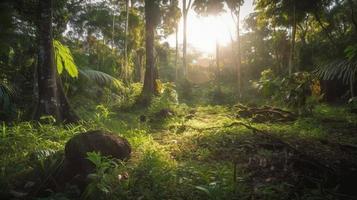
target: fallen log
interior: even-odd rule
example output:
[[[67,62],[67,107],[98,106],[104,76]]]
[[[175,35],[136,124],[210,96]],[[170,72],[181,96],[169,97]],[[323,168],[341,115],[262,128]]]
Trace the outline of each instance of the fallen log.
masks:
[[[253,122],[261,123],[268,122],[284,122],[295,121],[298,117],[293,113],[289,111],[278,108],[268,106],[264,106],[260,108],[256,107],[249,107],[242,105],[237,105],[234,107],[238,108],[237,116],[235,117],[240,118],[252,118]]]

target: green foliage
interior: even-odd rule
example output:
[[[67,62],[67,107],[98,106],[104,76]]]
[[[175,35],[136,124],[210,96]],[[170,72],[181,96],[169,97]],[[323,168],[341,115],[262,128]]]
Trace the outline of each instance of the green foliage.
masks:
[[[87,152],[87,158],[95,167],[95,172],[88,175],[90,182],[88,186],[85,189],[81,197],[81,198],[86,199],[118,199],[114,192],[118,187],[122,187],[123,181],[128,178],[126,172],[119,174],[125,167],[123,163],[113,159],[103,156],[99,153],[93,152]]]
[[[261,72],[261,76],[258,82],[253,82],[253,87],[254,87],[260,92],[261,92],[264,97],[271,98],[274,96],[276,91],[278,91],[278,90],[280,86],[280,82],[271,69],[268,69]]]
[[[350,106],[351,111],[357,113],[357,97],[352,97],[354,98],[350,98],[348,102],[349,108]]]
[[[288,105],[289,106],[294,108],[298,108],[300,114],[306,112],[311,113],[312,111],[312,107],[315,103],[312,95],[311,88],[314,82],[313,76],[309,73],[305,72],[297,72],[299,73],[295,73],[288,77],[282,80],[282,84],[280,89],[284,92],[286,93],[282,95],[285,95],[285,101]],[[319,97],[316,97],[317,102]]]
[[[53,40],[53,44],[55,55],[55,60],[57,68],[58,74],[62,74],[63,70],[65,69],[71,77],[75,78],[78,77],[78,71],[77,67],[74,62],[71,52],[67,46],[65,46],[60,42],[56,40]]]
[[[357,68],[357,61],[349,60],[336,60],[324,65],[320,65],[315,71],[316,75],[322,79],[323,80],[333,80],[335,79],[340,80],[344,83],[348,85],[352,81],[356,80]]]
[[[166,84],[162,84],[162,90],[161,94],[153,99],[149,108],[149,112],[154,114],[155,113],[159,112],[162,109],[173,109],[178,103],[178,96],[175,87],[176,86],[172,83],[164,83]]]
[[[357,60],[357,43],[356,45],[352,45],[348,46],[345,50],[346,57],[351,61],[353,60]]]
[[[65,142],[71,137],[78,133],[88,130],[92,126],[81,124],[71,124],[59,126],[56,126],[52,124],[46,124],[26,122],[12,124],[11,126],[4,123],[0,124],[0,177],[0,192],[4,192],[4,189],[13,187],[13,183],[17,181],[23,182],[30,181],[35,181],[37,186],[46,186],[47,182],[57,169],[61,162],[63,153],[61,153],[64,147]],[[34,180],[29,180],[29,171],[35,177]]]
[[[89,80],[93,81],[99,85],[100,86],[107,85],[111,86],[112,85],[118,89],[122,91],[124,87],[122,81],[121,81],[114,77],[106,73],[100,71],[89,69],[79,69],[79,73]]]
[[[106,105],[100,104],[96,106],[95,109],[96,110],[94,120],[99,124],[103,122],[103,121],[110,120],[110,117],[113,113],[110,111],[109,111],[108,107],[104,106]]]
[[[11,86],[11,85],[6,82],[2,81],[0,81],[0,121],[5,120],[9,120],[7,119],[13,118],[16,113],[16,109],[14,104],[13,101],[13,97],[15,93],[14,89]]]
[[[169,156],[165,151],[158,149],[154,145],[154,148],[150,148],[144,151],[142,157],[139,161],[136,167],[133,169],[132,174],[130,191],[133,195],[138,197],[150,200],[159,199],[165,199],[169,198],[173,194],[175,190],[177,185],[175,181],[176,178],[175,173],[176,163]]]
[[[297,110],[301,114],[311,114],[313,107],[321,100],[322,96],[320,93],[320,87],[319,82],[315,79],[313,75],[307,72],[298,72],[286,77],[279,77],[275,76],[272,70],[269,69],[262,72],[261,77],[258,82],[253,82],[253,86],[264,96],[281,103],[285,103],[287,106]]]

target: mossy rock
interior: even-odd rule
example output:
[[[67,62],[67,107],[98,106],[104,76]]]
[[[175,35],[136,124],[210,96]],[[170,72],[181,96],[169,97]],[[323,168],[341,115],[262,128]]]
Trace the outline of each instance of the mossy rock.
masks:
[[[121,160],[126,160],[130,158],[131,151],[131,147],[129,143],[125,138],[121,137],[109,132],[99,130],[95,130],[79,134],[73,137],[66,143],[65,148],[65,160],[61,176],[59,179],[61,183],[66,182],[72,182],[73,177],[79,177],[80,182],[84,181],[88,174],[93,173],[94,169],[94,165],[87,159],[87,152],[99,152],[103,156],[109,157]]]
[[[105,131],[95,130],[96,131],[91,131],[76,135],[67,142],[65,146],[65,156],[67,160],[74,163],[78,163],[87,160],[87,152],[98,152],[102,155],[114,158],[121,160],[125,160],[129,158],[131,153],[131,147],[128,141],[124,138]]]

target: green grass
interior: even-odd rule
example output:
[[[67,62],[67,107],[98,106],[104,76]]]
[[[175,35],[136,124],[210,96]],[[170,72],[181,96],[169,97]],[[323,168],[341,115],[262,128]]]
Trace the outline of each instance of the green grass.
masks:
[[[289,191],[293,191],[292,178],[279,171],[284,162],[284,152],[257,147],[257,145],[269,142],[266,138],[262,138],[243,126],[224,127],[238,120],[270,133],[285,141],[309,152],[329,157],[338,156],[335,151],[319,142],[323,140],[335,141],[351,144],[357,144],[357,136],[351,133],[350,127],[356,126],[357,116],[347,112],[346,108],[321,105],[315,109],[313,116],[301,118],[294,122],[288,123],[268,123],[260,124],[250,123],[248,119],[236,119],[234,111],[230,107],[224,106],[207,106],[189,107],[185,105],[172,107],[177,114],[169,119],[159,119],[153,114],[147,114],[148,110],[136,110],[132,112],[114,112],[104,108],[94,109],[94,114],[86,113],[87,121],[76,125],[63,125],[43,124],[32,122],[25,122],[11,125],[2,124],[0,128],[0,147],[1,193],[15,188],[21,173],[31,171],[34,167],[34,156],[40,152],[48,150],[55,152],[63,150],[66,141],[74,135],[91,129],[102,129],[110,131],[128,139],[132,146],[133,151],[132,158],[120,168],[111,172],[112,179],[101,177],[110,189],[111,193],[95,192],[89,193],[90,199],[251,199],[279,199],[287,195]],[[307,187],[303,195],[297,193],[289,198],[313,199],[330,198],[328,194]],[[116,183],[113,178],[123,172],[128,172],[129,178]],[[149,119],[145,122],[139,122],[140,115],[147,115]],[[55,193],[51,197],[60,196],[70,199],[71,195]]]

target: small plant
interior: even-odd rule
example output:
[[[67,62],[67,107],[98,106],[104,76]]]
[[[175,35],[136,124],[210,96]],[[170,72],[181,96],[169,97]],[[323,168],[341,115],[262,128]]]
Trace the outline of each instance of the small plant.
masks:
[[[118,173],[121,169],[125,168],[123,163],[111,158],[103,156],[99,153],[95,152],[87,152],[87,158],[95,167],[95,172],[88,175],[88,177],[90,180],[90,184],[86,188],[82,195],[82,199],[116,199],[115,193],[121,186],[121,181],[128,179],[128,175],[126,172]]]
[[[350,98],[348,102],[350,108],[352,113],[357,113],[357,97],[352,97],[354,98]]]
[[[156,113],[163,109],[173,109],[178,103],[178,97],[177,93],[175,89],[175,85],[172,83],[166,83],[161,87],[163,87],[161,95],[153,99],[153,100],[149,108],[149,112],[154,114],[155,113]]]
[[[96,108],[95,119],[97,122],[101,122],[101,121],[109,119],[110,115],[112,114],[109,109],[105,105],[101,104],[99,105],[97,105]]]

